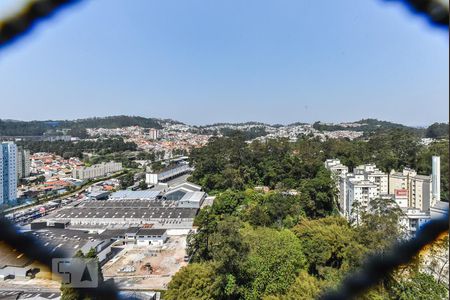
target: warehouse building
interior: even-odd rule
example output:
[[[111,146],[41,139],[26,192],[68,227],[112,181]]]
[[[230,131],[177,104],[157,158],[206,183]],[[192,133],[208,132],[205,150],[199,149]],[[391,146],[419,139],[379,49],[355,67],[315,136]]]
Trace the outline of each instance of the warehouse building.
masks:
[[[79,228],[99,228],[118,227],[125,228],[143,225],[151,225],[155,228],[161,228],[186,229],[191,228],[198,209],[189,207],[178,207],[176,202],[170,201],[125,200],[109,201],[87,201],[75,207],[67,208],[61,210],[54,214],[45,217],[45,221],[58,222],[69,222],[71,226],[75,226]]]

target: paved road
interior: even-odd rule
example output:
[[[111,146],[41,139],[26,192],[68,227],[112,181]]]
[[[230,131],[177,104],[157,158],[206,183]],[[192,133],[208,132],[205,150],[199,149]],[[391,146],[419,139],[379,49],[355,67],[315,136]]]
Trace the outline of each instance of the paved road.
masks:
[[[15,210],[13,209],[7,212],[8,214],[12,212],[16,213],[21,211],[25,211],[31,208],[40,206],[46,202],[66,199],[74,196],[85,191],[85,190],[94,185],[109,180],[113,178],[119,177],[123,174],[120,173],[119,174],[115,174],[106,178],[102,179],[101,181],[95,182],[94,182],[83,187],[68,194],[52,199],[36,204],[31,204],[19,209]]]

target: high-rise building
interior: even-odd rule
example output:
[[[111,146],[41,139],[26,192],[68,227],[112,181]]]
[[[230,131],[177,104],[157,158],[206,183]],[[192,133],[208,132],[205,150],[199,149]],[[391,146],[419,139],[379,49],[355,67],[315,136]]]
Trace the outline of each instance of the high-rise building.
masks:
[[[155,140],[157,140],[160,136],[160,131],[156,129],[150,128],[148,134],[150,139]]]
[[[10,142],[5,142],[0,144],[1,145],[0,150],[0,205],[8,204],[12,204],[16,201],[17,195],[17,147],[14,143]]]
[[[347,217],[351,216],[354,203],[359,203],[361,208],[366,208],[370,200],[373,200],[381,195],[385,195],[388,194],[388,175],[377,168],[375,164],[365,164],[354,168],[353,173],[348,173],[348,167],[344,165],[337,159],[327,159],[325,162],[325,166],[332,174],[336,181],[337,189],[339,193],[339,206],[341,213]]]
[[[348,172],[348,167],[342,164],[339,159],[327,159],[325,162],[325,168],[329,170],[332,174],[332,176],[335,181],[338,192],[340,189],[340,178],[341,176],[345,176]]]
[[[388,193],[388,174],[385,173],[378,169],[375,164],[364,164],[366,165],[361,165],[355,168],[354,173],[356,174],[360,174],[364,175],[364,179],[374,183],[378,186],[378,194],[383,195],[389,194]]]
[[[17,173],[18,179],[24,178],[30,176],[31,168],[31,166],[30,151],[22,148],[18,148],[17,151]]]
[[[395,170],[392,170],[389,176],[389,194],[395,194],[396,190],[408,190],[408,207],[412,208],[416,208],[424,211],[428,211],[430,207],[434,205],[435,202],[431,200],[431,186],[432,180],[431,176],[422,175],[418,175],[416,171],[412,169],[406,168],[401,172],[395,172]]]

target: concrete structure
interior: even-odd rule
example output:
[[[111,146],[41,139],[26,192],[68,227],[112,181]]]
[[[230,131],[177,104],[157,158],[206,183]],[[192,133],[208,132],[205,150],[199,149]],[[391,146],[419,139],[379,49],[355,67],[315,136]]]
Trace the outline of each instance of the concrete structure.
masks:
[[[53,222],[69,222],[70,226],[83,229],[102,228],[104,229],[113,227],[118,228],[126,228],[136,226],[151,226],[152,228],[181,229],[192,228],[193,222],[198,210],[197,208],[190,208],[178,207],[176,201],[156,200],[152,201],[144,200],[109,200],[105,201],[86,201],[75,207],[65,208],[45,217],[40,221]]]
[[[107,191],[94,191],[89,193],[88,198],[90,200],[107,200],[109,196],[110,193]]]
[[[39,224],[39,226],[33,226],[32,231],[24,232],[25,235],[32,235],[43,243],[48,249],[51,252],[59,248],[59,250],[63,250],[67,257],[73,257],[78,250],[84,253],[82,254],[87,254],[91,249],[95,250],[100,263],[102,264],[109,260],[112,255],[112,247],[115,241],[108,236],[104,236],[86,231],[80,230],[72,230],[65,228],[67,224],[58,223],[62,226],[52,226],[57,224],[48,223],[40,221],[34,224]]]
[[[430,214],[432,219],[434,219],[446,217],[448,218],[449,204],[448,202],[438,201],[437,201],[434,206],[433,205],[430,209]]]
[[[399,190],[395,190],[394,196],[394,200],[400,208],[407,208],[408,206],[408,191],[405,189],[397,189]]]
[[[147,184],[154,185],[159,183],[158,178],[158,174],[154,173],[147,173],[145,179],[145,181]]]
[[[431,219],[429,214],[420,210],[416,208],[403,208],[402,210],[404,214],[399,221],[401,227],[405,232],[408,237],[413,237],[422,226]]]
[[[32,260],[28,258],[14,249],[12,249],[3,242],[0,242],[0,280],[12,279],[16,277],[21,279],[34,277],[34,272],[32,265],[31,267]]]
[[[432,159],[432,200],[433,204],[437,202],[437,201],[441,201],[440,186],[441,182],[440,181],[440,157],[438,156],[433,156]]]
[[[435,201],[432,200],[431,191],[431,182],[432,184],[431,176],[418,175],[416,171],[412,169],[406,168],[401,172],[396,172],[393,169],[389,175],[389,193],[394,194],[396,190],[408,190],[408,207],[413,208],[417,208],[423,211],[428,211],[430,207],[434,205]]]
[[[189,192],[185,193],[183,197],[178,201],[178,207],[191,208],[200,208],[207,196],[207,194],[203,192],[197,191],[193,192]]]
[[[109,198],[111,200],[152,200],[161,199],[162,197],[162,192],[160,191],[147,190],[139,191],[121,190],[111,194]]]
[[[156,140],[160,138],[160,131],[156,129],[151,128],[150,130],[149,128],[148,136],[149,134],[149,139],[154,140]]]
[[[167,230],[165,229],[144,228],[136,227],[131,227],[126,229],[118,229],[106,230],[100,234],[103,236],[107,236],[116,240],[125,245],[126,243],[127,245],[134,244],[139,246],[146,245],[150,245],[161,246],[165,243],[168,238]]]
[[[360,173],[363,174],[365,179],[374,183],[378,186],[378,193],[381,195],[388,194],[388,175],[377,168],[376,165],[372,164],[365,164],[367,165],[362,165],[357,167],[354,172],[356,174]]]
[[[382,195],[387,194],[388,186],[388,175],[382,172],[373,164],[367,164],[365,165],[361,165],[355,168],[353,173],[341,172],[338,183],[340,211],[347,217],[350,217],[353,208],[353,204],[357,202],[361,204],[361,208],[366,208],[370,200],[372,200]]]
[[[166,182],[183,175],[190,173],[193,170],[188,166],[190,165],[182,164],[184,165],[179,165],[175,167],[167,169],[159,173],[150,173],[146,174],[146,183],[154,185],[157,184],[161,182]]]
[[[348,173],[348,167],[342,164],[341,163],[339,159],[327,159],[325,162],[325,168],[327,169],[338,176]]]
[[[122,163],[110,162],[106,163],[103,163],[94,165],[90,167],[79,167],[74,169],[72,173],[72,177],[76,179],[84,180],[107,176],[105,175],[110,174],[123,170],[122,169]]]
[[[348,167],[344,165],[337,159],[327,159],[325,162],[325,166],[331,173],[336,182],[336,184],[339,194],[339,204],[341,213],[345,216],[349,218],[352,208],[354,202],[361,202],[362,206],[366,207],[369,201],[381,195],[388,194],[388,175],[377,168],[375,164],[368,164],[357,166],[352,173],[348,173]],[[374,190],[374,185],[376,189],[376,193]]]
[[[30,151],[22,148],[18,148],[17,155],[17,168],[16,166],[18,179],[29,177],[31,172],[31,164]]]
[[[358,211],[353,211],[355,208],[355,204],[358,203],[360,210],[367,209],[370,201],[375,199],[379,197],[378,186],[374,183],[367,180],[360,181],[350,178],[348,181],[348,187],[347,191],[348,195],[348,210],[347,215],[350,216],[358,214]]]
[[[0,143],[0,205],[7,205],[14,204],[16,200],[17,196],[17,147],[14,143],[10,142]]]
[[[327,159],[324,164],[325,164],[325,168],[331,172],[334,180],[335,180],[337,189],[340,190],[340,184],[339,184],[341,176],[345,176],[348,172],[348,167],[342,164],[341,163],[339,159]]]

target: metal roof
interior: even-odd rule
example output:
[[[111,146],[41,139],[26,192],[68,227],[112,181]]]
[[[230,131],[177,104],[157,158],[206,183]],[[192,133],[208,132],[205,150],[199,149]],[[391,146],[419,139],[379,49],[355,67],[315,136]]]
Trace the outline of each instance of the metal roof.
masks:
[[[181,201],[198,202],[200,202],[205,195],[205,193],[204,192],[200,192],[196,191],[197,192],[188,192],[179,200]]]
[[[109,196],[111,200],[130,199],[136,199],[153,200],[157,198],[161,193],[161,191],[148,190],[138,191],[121,190],[113,193]]]

